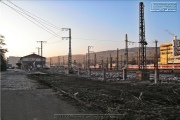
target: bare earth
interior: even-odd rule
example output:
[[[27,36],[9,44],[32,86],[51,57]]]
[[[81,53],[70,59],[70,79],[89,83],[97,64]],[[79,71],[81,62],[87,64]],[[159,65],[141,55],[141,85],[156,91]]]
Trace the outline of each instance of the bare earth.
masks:
[[[86,111],[70,104],[63,100],[59,97],[58,92],[53,90],[47,86],[41,85],[36,81],[27,78],[26,76],[27,72],[20,70],[9,70],[1,73],[1,120],[67,120],[64,118],[59,118],[62,117],[58,114],[82,114],[89,113],[86,109]]]
[[[62,96],[68,96],[75,99],[80,105],[84,106],[90,110],[92,110],[97,113],[106,114],[110,114],[117,115],[118,119],[133,120],[131,119],[146,120],[154,120],[171,119],[176,120],[180,119],[180,85],[179,81],[169,81],[169,83],[164,83],[156,85],[150,82],[146,81],[125,81],[113,82],[88,79],[89,78],[74,76],[76,75],[54,74],[46,74],[44,75],[28,75],[29,78],[39,82],[39,83],[47,85],[60,91],[61,94],[66,94]],[[71,102],[70,103],[74,105],[72,100],[67,98],[66,100]]]

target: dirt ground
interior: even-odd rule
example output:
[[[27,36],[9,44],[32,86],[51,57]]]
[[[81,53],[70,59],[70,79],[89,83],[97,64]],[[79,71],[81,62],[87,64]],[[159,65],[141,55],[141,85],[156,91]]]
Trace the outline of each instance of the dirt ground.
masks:
[[[53,89],[47,86],[41,84],[41,85],[35,80],[28,79],[26,75],[30,73],[28,73],[22,70],[15,70],[11,69],[0,73],[1,81],[1,91],[0,95],[1,99],[0,104],[1,102],[1,107],[0,120],[68,120],[69,120],[71,116],[74,120],[84,120],[83,117],[76,118],[70,115],[79,114],[90,114],[93,112],[86,111],[82,111],[84,110],[80,109],[74,105],[70,104],[73,102],[70,102],[65,99],[59,99],[58,91],[56,91]],[[64,118],[69,114],[71,114],[67,117],[67,119]],[[90,120],[95,120],[93,119],[87,119]]]
[[[41,75],[27,75],[31,79],[37,80],[41,83],[50,86],[59,90],[61,94],[63,94],[64,98],[73,104],[80,105],[86,109],[94,111],[99,114],[111,114],[116,115],[122,119],[130,119],[147,120],[147,119],[151,120],[160,119],[158,120],[167,119],[180,119],[180,83],[173,83],[155,84],[148,82],[130,81],[124,82],[126,81],[118,82],[110,82],[97,80],[93,80],[89,78],[74,76],[76,75],[54,74],[47,74]],[[68,99],[69,96],[72,99]]]

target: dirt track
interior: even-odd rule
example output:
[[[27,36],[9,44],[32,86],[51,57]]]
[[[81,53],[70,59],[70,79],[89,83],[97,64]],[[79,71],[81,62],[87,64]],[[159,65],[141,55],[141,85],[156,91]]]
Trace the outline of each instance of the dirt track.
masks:
[[[108,114],[122,114],[121,118],[126,119],[180,119],[180,83],[174,84],[160,84],[156,85],[148,83],[140,83],[136,81],[126,82],[108,82],[104,81],[92,80],[87,78],[83,78],[76,76],[69,76],[61,74],[62,75],[53,75],[47,74],[45,75],[29,75],[28,77],[32,79],[37,80],[41,83],[48,85],[63,91],[66,95],[70,96],[75,99],[81,104],[87,108],[93,111],[97,111],[97,113]],[[71,103],[71,99],[67,99],[70,101]]]
[[[20,70],[8,70],[8,71],[0,73],[1,75],[1,114],[0,116],[1,120],[68,120],[70,119],[59,118],[63,115],[58,115],[61,114],[86,114],[90,112],[86,111],[81,110],[83,109],[78,109],[77,107],[67,103],[66,101],[61,99],[56,95],[59,93],[55,91],[48,87],[49,86],[40,85],[37,81],[29,79],[26,76],[27,72]],[[82,118],[75,119],[74,117],[75,120],[82,120]]]

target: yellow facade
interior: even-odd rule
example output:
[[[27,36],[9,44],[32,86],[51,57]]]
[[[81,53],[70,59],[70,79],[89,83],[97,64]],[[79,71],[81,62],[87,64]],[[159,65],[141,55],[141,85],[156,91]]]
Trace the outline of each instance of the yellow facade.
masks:
[[[160,45],[160,63],[163,64],[168,64],[168,59],[173,56],[173,46],[172,42],[168,42],[170,43],[165,43]]]

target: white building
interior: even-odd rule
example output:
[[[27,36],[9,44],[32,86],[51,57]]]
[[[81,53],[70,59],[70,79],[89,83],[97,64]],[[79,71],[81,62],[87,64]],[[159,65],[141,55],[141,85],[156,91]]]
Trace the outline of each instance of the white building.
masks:
[[[18,61],[19,61],[21,57],[9,56],[7,59],[7,63],[9,67],[17,67],[16,63],[18,63]]]

